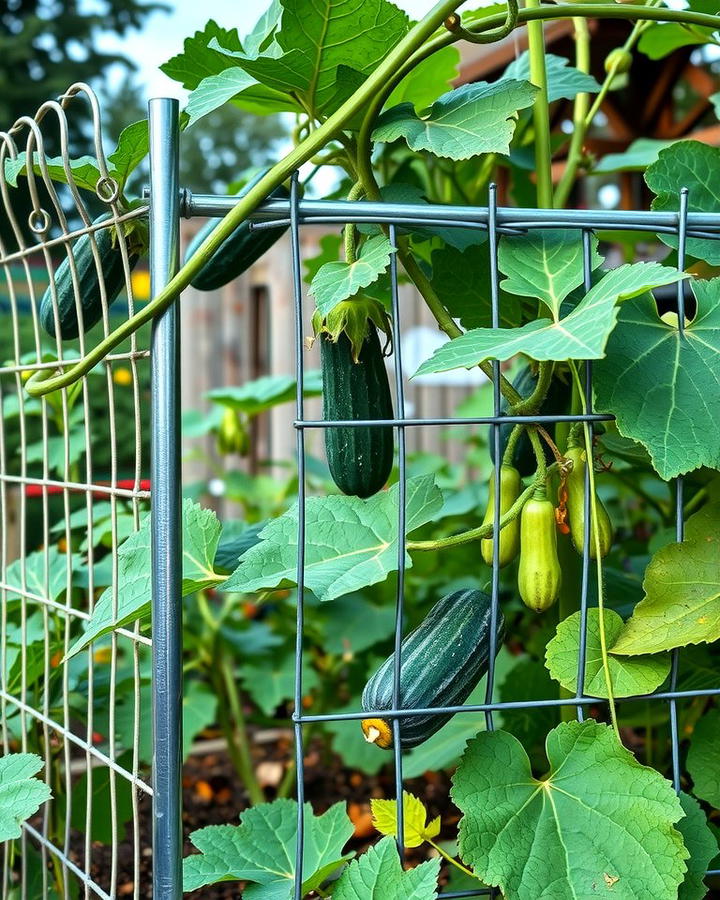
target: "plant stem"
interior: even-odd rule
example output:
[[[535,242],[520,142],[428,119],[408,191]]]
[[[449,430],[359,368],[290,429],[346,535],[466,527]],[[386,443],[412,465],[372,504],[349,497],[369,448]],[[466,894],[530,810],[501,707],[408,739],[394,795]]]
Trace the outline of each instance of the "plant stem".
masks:
[[[470,877],[480,880],[470,869],[466,867],[457,860],[455,859],[440,846],[430,839],[426,838],[426,842],[431,846],[447,861],[464,873]]]
[[[537,427],[531,426],[528,429],[528,434],[537,462],[537,472],[536,479],[544,485],[547,478],[547,466],[544,451],[540,442]]]
[[[527,26],[530,61],[530,81],[539,88],[533,107],[533,120],[535,132],[535,164],[537,183],[537,207],[552,208],[553,204],[551,157],[552,155],[550,133],[548,92],[543,25],[541,21],[531,21]],[[538,9],[541,0],[526,0],[526,10]]]
[[[220,708],[221,722],[225,723],[224,729],[228,743],[230,754],[237,770],[247,790],[252,804],[257,805],[265,802],[265,796],[257,780],[252,761],[245,717],[242,709],[242,705],[232,669],[227,659],[222,659],[219,667],[224,691],[220,692],[221,704]],[[222,693],[226,695],[232,717],[232,721],[222,703]]]
[[[539,363],[538,374],[538,380],[532,393],[526,398],[514,404],[511,409],[511,415],[524,415],[537,413],[546,397],[552,378],[554,366],[553,362],[544,361]]]
[[[444,538],[424,541],[407,541],[407,550],[432,551],[465,544],[483,538],[488,538],[492,536],[494,523],[490,522],[474,529]],[[522,492],[514,503],[501,517],[499,523],[500,530],[507,526],[510,522],[517,518],[526,502],[530,499],[536,489],[543,481],[536,479]]]
[[[520,438],[527,426],[518,422],[513,428],[511,432],[503,455],[502,462],[503,465],[512,465],[515,449]]]
[[[583,425],[589,482],[591,514],[590,530],[595,542],[599,631],[603,671],[608,700],[611,722],[617,738],[621,743],[610,671],[605,626],[604,588],[602,573],[602,551],[600,541],[600,529],[595,525],[598,521],[596,492],[592,450],[592,437],[589,425],[586,420]],[[569,360],[569,366],[581,399],[583,414],[587,415],[587,405],[581,381],[574,360]]]
[[[573,127],[573,132],[565,170],[556,189],[554,197],[555,206],[560,208],[564,206],[575,179],[575,175],[583,154],[584,143],[587,129],[585,125],[589,103],[589,94],[584,92],[576,95],[574,102]],[[579,17],[574,19],[576,57],[575,66],[579,71],[588,74],[590,70],[590,37],[587,22],[584,18]]]

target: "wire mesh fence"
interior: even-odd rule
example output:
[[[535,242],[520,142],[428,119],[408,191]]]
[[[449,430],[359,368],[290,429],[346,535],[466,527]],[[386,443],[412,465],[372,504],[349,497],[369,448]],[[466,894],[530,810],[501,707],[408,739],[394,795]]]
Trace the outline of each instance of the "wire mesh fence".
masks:
[[[390,273],[396,412],[394,419],[322,421],[305,419],[302,389],[297,394],[296,421],[299,480],[297,584],[298,588],[295,711],[298,816],[295,897],[302,898],[302,868],[304,827],[304,727],[312,723],[383,718],[392,720],[395,796],[403,796],[403,757],[401,739],[403,724],[414,716],[454,714],[477,717],[478,730],[496,728],[495,714],[511,708],[538,711],[544,707],[573,707],[578,720],[584,720],[589,706],[602,707],[606,702],[585,692],[589,590],[591,575],[590,527],[585,529],[582,557],[581,618],[576,695],[505,703],[494,700],[500,590],[499,533],[494,534],[491,585],[492,606],[485,701],[481,704],[414,709],[403,707],[400,685],[405,598],[407,458],[405,436],[406,428],[448,426],[487,425],[495,459],[501,459],[500,426],[509,423],[553,424],[563,422],[603,422],[613,417],[593,412],[592,362],[585,361],[585,415],[506,416],[501,411],[500,362],[493,361],[494,415],[475,419],[427,419],[407,417],[404,403],[402,345],[402,310],[399,302],[397,261],[392,257]],[[305,433],[309,429],[344,428],[380,428],[390,425],[395,428],[399,483],[397,517],[398,551],[396,590],[393,708],[314,715],[303,713],[303,656],[306,525]],[[542,228],[577,228],[582,241],[585,291],[592,287],[591,236],[595,230],[645,230],[679,235],[678,269],[684,269],[687,235],[719,238],[720,216],[687,214],[687,191],[680,190],[680,213],[566,211],[497,209],[495,187],[491,186],[488,208],[458,209],[424,207],[416,209],[388,204],[310,202],[300,201],[296,177],[289,206],[293,256],[293,282],[296,317],[297,384],[303,384],[303,326],[305,321],[299,231],[304,224],[382,224],[395,246],[398,228],[430,224],[447,228],[474,227],[487,231],[487,245],[477,251],[489,253],[492,327],[500,325],[500,279],[498,269],[498,239],[503,234],[516,234]],[[622,704],[648,700],[669,705],[673,785],[680,792],[681,771],[677,704],[720,694],[720,676],[717,687],[678,691],[681,651],[674,650],[668,690],[622,700]],[[676,479],[676,540],[683,540],[683,477]],[[404,845],[403,803],[396,803],[398,847],[402,856]],[[496,895],[494,888],[440,894],[448,898]],[[591,521],[590,474],[585,468],[584,521]],[[500,519],[500,466],[495,466],[495,522]],[[684,284],[680,282],[676,298],[679,321],[685,322]],[[287,204],[274,203],[277,216]],[[271,216],[271,204],[267,204],[263,216]],[[257,227],[271,227],[267,220]]]
[[[122,213],[114,180],[105,159],[97,100],[86,86],[80,85],[1,135],[0,163],[2,299],[8,334],[0,363],[0,716],[3,754],[17,748],[40,754],[54,799],[25,826],[18,856],[3,848],[2,897],[53,897],[51,881],[70,897],[72,881],[86,896],[117,897],[120,808],[130,809],[128,830],[135,898],[145,890],[142,860],[152,852],[153,838],[143,829],[143,811],[153,799],[163,825],[155,834],[155,896],[173,898],[180,896],[181,829],[179,804],[181,664],[180,598],[178,333],[171,313],[155,331],[151,354],[149,333],[134,334],[78,384],[35,401],[25,394],[25,380],[35,372],[63,368],[134,313],[132,252],[127,225],[148,215],[146,205]],[[405,615],[407,460],[406,429],[486,426],[498,460],[502,423],[604,422],[611,417],[593,412],[592,364],[585,363],[585,415],[503,416],[498,361],[494,361],[494,414],[476,418],[422,418],[406,415],[402,350],[403,316],[396,259],[391,259],[390,284],[396,415],[386,420],[323,421],[306,418],[303,393],[306,302],[303,291],[300,229],[312,224],[375,224],[385,227],[393,245],[401,229],[428,226],[482,229],[488,241],[476,251],[489,254],[492,326],[500,325],[501,301],[497,256],[500,237],[542,228],[576,229],[582,242],[586,291],[592,286],[591,237],[598,230],[668,232],[679,236],[679,268],[683,268],[686,237],[720,238],[720,216],[687,213],[687,194],[681,193],[680,213],[523,210],[498,208],[494,188],[484,209],[300,200],[297,177],[289,201],[269,201],[253,216],[257,228],[291,225],[297,391],[295,427],[299,480],[294,728],[298,811],[294,897],[302,898],[306,727],[320,722],[357,722],[374,714],[392,721],[395,793],[403,796],[402,728],[413,716],[457,714],[476,718],[478,730],[495,728],[502,710],[566,707],[581,719],[606,702],[584,691],[591,578],[590,527],[584,531],[577,687],[574,696],[503,702],[496,699],[495,663],[501,588],[498,537],[494,537],[487,678],[484,703],[426,709],[403,709],[400,674]],[[303,705],[306,549],[306,431],[330,428],[395,428],[398,465],[394,697],[392,709],[312,714]],[[158,140],[151,144],[151,261],[155,290],[164,284],[177,264],[178,216],[221,215],[234,205],[231,198],[181,193],[177,180],[177,106],[158,100],[150,115]],[[124,623],[74,657],[67,656],[74,640],[103,596],[117,613],[119,547],[140,528],[153,486],[153,574],[157,596],[166,598],[150,638],[138,623]],[[679,791],[681,775],[678,705],[720,693],[720,687],[679,690],[682,653],[674,651],[668,689],[620,702],[651,701],[668,706],[673,782]],[[96,198],[88,204],[80,161],[71,163],[69,112],[82,102],[88,108],[99,175],[91,184]],[[66,262],[68,292],[78,327],[76,340],[63,340],[57,268]],[[101,232],[111,232],[120,258],[119,300],[109,295]],[[95,273],[99,316],[86,335],[80,282]],[[683,481],[676,480],[676,535],[683,539]],[[88,271],[78,272],[70,250],[87,241]],[[492,895],[491,888],[445,893],[444,898]],[[403,804],[397,803],[398,847],[403,850]],[[585,472],[585,521],[591,516],[589,473]],[[495,521],[500,517],[499,465],[495,472]],[[27,174],[27,197],[13,183],[19,174]],[[104,850],[94,839],[103,826],[110,837]],[[52,317],[41,316],[47,286]],[[684,295],[680,285],[676,303],[683,323]],[[158,759],[155,778],[148,775],[153,752]],[[153,699],[156,730],[148,732]],[[154,435],[152,471],[148,436]]]
[[[118,201],[118,186],[104,153],[99,103],[87,85],[74,84],[61,99],[44,104],[33,118],[24,117],[0,137],[0,258],[3,305],[0,374],[0,734],[3,755],[14,750],[39,754],[53,798],[25,826],[18,854],[12,843],[2,845],[1,896],[32,899],[57,895],[112,897],[117,896],[119,831],[112,823],[129,818],[128,846],[135,878],[134,896],[139,896],[141,858],[149,838],[141,830],[141,812],[149,803],[153,792],[140,751],[143,725],[149,714],[150,638],[129,622],[71,660],[66,655],[102,595],[117,609],[118,546],[137,529],[149,505],[148,415],[149,375],[148,334],[135,335],[75,387],[36,401],[27,395],[24,382],[35,372],[51,370],[85,352],[87,346],[133,313],[135,306],[128,225],[146,218],[147,208],[124,211]],[[89,143],[93,144],[95,175],[85,164],[73,147]],[[82,306],[82,285],[94,281],[93,310]],[[108,241],[113,245],[116,304],[107,263]],[[83,245],[82,266],[73,252]]]

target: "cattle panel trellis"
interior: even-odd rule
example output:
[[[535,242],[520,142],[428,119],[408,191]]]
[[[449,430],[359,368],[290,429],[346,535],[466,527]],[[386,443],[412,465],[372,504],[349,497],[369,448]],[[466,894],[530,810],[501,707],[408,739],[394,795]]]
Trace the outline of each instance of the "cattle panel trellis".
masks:
[[[120,837],[115,826],[120,804],[130,805],[128,838],[134,874],[133,897],[147,895],[145,859],[152,853],[153,897],[181,897],[181,715],[182,691],[179,328],[173,306],[154,323],[152,334],[134,334],[75,385],[34,401],[23,387],[32,373],[67,368],[117,325],[118,303],[110,310],[104,277],[97,277],[101,315],[95,330],[71,343],[43,335],[37,269],[48,274],[80,239],[88,242],[96,273],[104,274],[96,237],[100,228],[112,229],[122,251],[125,298],[119,305],[121,319],[134,313],[128,225],[149,216],[152,293],[163,287],[177,268],[180,216],[222,216],[235,204],[231,197],[189,194],[178,185],[178,106],[174,100],[153,100],[149,106],[150,207],[139,203],[126,213],[118,205],[118,174],[104,157],[98,103],[87,85],[79,85],[1,135],[0,164],[2,297],[10,312],[2,317],[11,340],[0,363],[0,523],[0,730],[3,754],[17,749],[39,753],[56,797],[24,825],[18,865],[10,844],[4,845],[1,897],[50,897],[51,876],[65,894],[112,898],[117,897]],[[419,225],[483,230],[489,241],[476,252],[489,253],[493,326],[501,321],[497,249],[499,236],[544,228],[574,228],[582,234],[586,290],[591,286],[591,235],[595,230],[650,231],[679,235],[679,268],[683,269],[685,237],[720,238],[720,215],[687,213],[687,194],[681,193],[680,213],[498,209],[492,188],[486,209],[301,199],[295,177],[289,200],[269,201],[252,216],[258,228],[290,224],[295,328],[297,393],[295,427],[299,476],[295,711],[298,817],[297,861],[303,861],[304,727],[312,723],[367,718],[367,711],[313,715],[304,713],[302,683],[305,558],[305,435],[309,429],[392,426],[396,430],[399,478],[397,520],[398,546],[395,621],[395,709],[381,713],[393,721],[396,795],[402,796],[403,762],[399,738],[404,720],[429,711],[398,708],[400,647],[403,632],[407,470],[406,429],[487,425],[497,460],[500,453],[500,422],[598,422],[612,418],[593,412],[592,365],[585,363],[586,414],[501,417],[499,363],[495,361],[494,413],[482,418],[414,418],[405,412],[397,264],[393,257],[390,274],[397,417],[390,420],[340,422],[306,419],[302,392],[304,323],[300,229],[307,224],[381,224],[394,242],[397,231]],[[139,622],[124,622],[77,655],[67,656],[96,603],[109,603],[116,621],[122,600],[117,591],[121,544],[140,528],[151,502],[152,632],[148,635]],[[582,720],[589,706],[607,702],[583,693],[590,570],[590,529],[584,531],[578,688],[575,696],[503,703],[494,699],[495,626],[499,610],[499,544],[495,540],[492,574],[492,618],[485,702],[432,710],[477,717],[479,728],[494,728],[494,714],[508,708],[571,707]],[[720,693],[720,687],[677,690],[681,653],[674,650],[669,688],[647,696],[669,706],[673,782],[679,791],[681,774],[677,704]],[[90,118],[97,178],[71,150],[67,112],[81,104]],[[683,478],[676,482],[676,535],[683,539]],[[110,818],[109,850],[101,852],[92,836]],[[152,758],[142,750],[142,735],[152,707]],[[130,404],[120,402],[120,372],[129,373]],[[78,272],[71,271],[76,311],[82,324]],[[295,865],[295,898],[302,895],[302,864]],[[152,802],[152,835],[143,829],[143,814]],[[680,323],[684,323],[684,289],[681,282],[677,296]],[[585,518],[590,516],[589,471],[585,472]],[[480,896],[488,890],[442,894],[443,897]],[[403,835],[402,804],[398,804],[398,835]],[[14,181],[25,172],[28,192]],[[494,494],[499,505],[499,466]],[[7,527],[17,514],[17,529]]]

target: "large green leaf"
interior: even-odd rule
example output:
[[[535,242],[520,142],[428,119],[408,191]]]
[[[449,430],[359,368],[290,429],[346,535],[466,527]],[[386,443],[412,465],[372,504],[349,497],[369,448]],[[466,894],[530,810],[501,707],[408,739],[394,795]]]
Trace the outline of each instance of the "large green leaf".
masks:
[[[124,626],[149,615],[151,599],[151,571],[150,516],[146,516],[139,529],[122,544],[118,551],[118,570],[117,593],[110,587],[101,596],[95,606],[85,632],[69,650],[68,657],[73,656],[93,641],[119,627]],[[214,511],[205,509],[186,498],[182,506],[183,522],[183,559],[182,590],[183,596],[205,588],[218,586],[226,577],[215,572],[213,565],[221,530],[221,526]]]
[[[27,753],[17,753],[0,757],[0,842],[20,837],[22,832],[21,827],[22,823],[39,809],[40,805],[51,798],[51,791],[48,785],[34,777],[43,767],[43,760],[38,756]]]
[[[439,872],[440,859],[434,859],[423,863],[408,871],[404,871],[398,855],[395,840],[391,837],[386,837],[348,866],[337,883],[332,894],[333,900],[434,900],[438,895],[437,881]]]
[[[499,268],[507,277],[500,283],[505,291],[512,294],[540,299],[552,314],[555,321],[559,320],[561,305],[574,289],[583,284],[584,275],[583,262],[583,245],[581,232],[570,229],[531,230],[527,235],[503,237],[499,244],[498,259]],[[591,264],[593,270],[602,264],[603,258],[597,253],[597,239],[592,239]]]
[[[645,180],[649,188],[656,196],[652,203],[652,210],[667,212],[678,212],[680,203],[680,188],[688,188],[688,212],[720,212],[720,183],[716,177],[720,164],[720,149],[694,140],[675,142],[659,153],[657,160],[646,171]],[[711,239],[689,237],[686,245],[688,254],[715,265],[720,264],[720,243]],[[670,247],[678,248],[678,236],[674,234],[659,234],[658,238]]]
[[[488,884],[499,886],[505,896],[526,900],[546,897],[555,900],[575,900],[609,892],[615,885],[618,897],[674,897],[683,878],[688,854],[679,831],[674,827],[684,814],[672,785],[656,771],[642,765],[620,744],[609,727],[590,720],[562,724],[549,733],[546,744],[550,773],[543,781],[534,779],[523,747],[513,736],[501,731],[482,733],[470,743],[453,780],[452,799],[462,812],[459,836],[461,858]]]
[[[407,32],[409,24],[406,14],[387,0],[323,0],[309,5],[303,0],[280,0],[283,10],[280,29],[274,32],[273,42],[255,57],[237,58],[236,63],[265,86],[299,98],[303,106],[315,116],[331,114],[348,98],[385,57],[389,51]]]
[[[720,745],[720,709],[711,709],[698,721],[694,728],[687,757],[687,770],[693,781],[693,793],[698,797],[717,809],[720,809],[720,755],[717,750]]]
[[[489,358],[507,360],[521,352],[537,360],[602,359],[608,338],[614,327],[618,315],[617,302],[658,286],[675,282],[687,276],[674,269],[651,262],[625,265],[610,271],[591,289],[571,313],[558,321],[541,318],[515,329],[475,329],[442,345],[431,358],[420,366],[415,375],[472,367]]]
[[[159,67],[170,78],[181,83],[184,88],[193,90],[206,78],[222,72],[230,64],[228,59],[221,51],[210,46],[212,41],[217,41],[221,47],[235,51],[240,51],[242,46],[236,29],[226,30],[210,18],[204,29],[185,39],[183,51]]]
[[[661,685],[670,672],[670,657],[666,654],[650,656],[641,656],[628,659],[609,657],[609,667],[614,696],[618,697],[648,694]],[[558,624],[556,634],[548,644],[546,651],[546,665],[552,677],[568,690],[575,693],[577,686],[578,656],[580,643],[581,612],[576,612]],[[602,660],[599,613],[598,608],[589,608],[587,618],[587,635],[584,692],[587,696],[608,697]],[[622,619],[614,610],[604,610],[606,645],[611,647],[624,626]]]
[[[397,566],[397,519],[398,485],[393,485],[390,489],[366,500],[348,496],[310,497],[306,503],[306,531],[305,586],[321,600],[331,600],[361,588],[384,580]],[[252,592],[289,586],[296,583],[297,567],[298,510],[296,506],[268,524],[261,533],[261,542],[247,552],[223,588],[228,591]],[[408,533],[431,520],[442,505],[442,495],[431,474],[410,479],[407,484],[406,511]],[[405,563],[412,565],[408,555]]]
[[[292,800],[280,799],[242,812],[240,825],[209,826],[191,833],[190,840],[201,853],[184,858],[183,887],[186,892],[220,881],[246,880],[254,884],[242,893],[249,900],[291,900],[294,890],[295,850],[297,839],[297,803]],[[321,816],[314,816],[310,804],[305,804],[305,820],[303,856],[303,896],[320,885],[333,872],[344,864],[343,847],[353,833],[353,826],[346,814],[344,803],[337,803]]]
[[[707,895],[707,888],[703,881],[711,860],[717,855],[718,847],[715,837],[709,827],[705,813],[695,799],[683,792],[679,797],[685,816],[677,825],[690,856],[687,862],[688,870],[678,892],[678,900],[703,900]]]
[[[491,84],[482,82],[465,85],[443,95],[421,116],[416,113],[412,103],[403,103],[386,111],[381,116],[373,134],[373,140],[388,143],[403,137],[412,150],[426,150],[438,156],[461,160],[485,153],[508,153],[517,118],[517,112],[532,105],[537,88],[525,81],[503,80]]]
[[[395,250],[389,240],[383,235],[377,235],[365,241],[360,248],[355,262],[350,263],[343,261],[325,263],[317,272],[311,282],[310,293],[315,296],[317,306],[324,318],[341,301],[353,296],[363,289],[376,282],[389,266],[391,257]]]
[[[620,311],[617,328],[609,340],[605,358],[594,368],[594,384],[598,411],[615,413],[619,433],[643,444],[649,452],[654,467],[663,478],[668,479],[704,465],[720,469],[720,430],[702,425],[714,421],[720,404],[720,279],[691,282],[697,301],[697,312],[681,337],[677,327],[660,319],[653,299],[646,295],[624,305]]]
[[[594,77],[570,65],[566,58],[547,53],[545,57],[546,72],[548,93],[548,101],[553,102],[561,98],[572,99],[579,93],[597,93],[600,89],[600,85]],[[509,64],[503,75],[503,79],[530,80],[530,53],[526,49],[519,57]]]
[[[614,654],[634,656],[645,653],[655,653],[672,648],[718,640],[720,636],[720,534],[718,528],[720,519],[716,519],[712,532],[694,537],[691,530],[689,539],[679,543],[671,543],[658,550],[647,567],[643,584],[646,596],[635,608],[634,612],[610,650]]]

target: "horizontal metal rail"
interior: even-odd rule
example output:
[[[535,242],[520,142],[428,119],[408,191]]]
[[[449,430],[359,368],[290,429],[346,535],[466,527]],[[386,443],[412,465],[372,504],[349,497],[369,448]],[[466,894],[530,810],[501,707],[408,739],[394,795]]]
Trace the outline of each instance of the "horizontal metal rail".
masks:
[[[573,696],[565,698],[554,698],[528,701],[524,700],[454,706],[442,706],[422,708],[360,711],[332,714],[304,715],[293,715],[293,722],[300,723],[360,720],[374,718],[386,718],[393,719],[419,716],[470,713],[481,713],[506,709],[518,709],[588,705],[607,703],[607,699],[593,696]],[[720,695],[720,688],[685,691],[669,691],[615,698],[615,703],[645,702],[652,700],[674,701],[680,699],[694,699],[698,697],[710,697]]]
[[[465,207],[431,204],[409,204],[357,201],[298,200],[298,224],[361,223],[429,225],[453,227],[489,227],[490,212],[487,207]],[[680,222],[680,212],[605,210],[552,210],[497,207],[496,216],[497,229],[558,228],[601,230],[637,230],[677,232]],[[197,216],[222,217],[236,205],[237,198],[201,194],[193,195],[184,190],[183,214],[188,218]],[[688,212],[686,236],[720,239],[720,213]],[[289,225],[291,206],[290,201],[278,199],[264,202],[248,218],[254,222],[271,222],[277,220]]]

